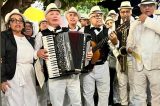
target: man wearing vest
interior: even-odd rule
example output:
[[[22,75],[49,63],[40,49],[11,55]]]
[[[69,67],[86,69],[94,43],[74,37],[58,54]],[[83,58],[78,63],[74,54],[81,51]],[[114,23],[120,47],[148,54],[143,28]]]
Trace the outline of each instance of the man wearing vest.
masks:
[[[93,97],[95,90],[95,84],[98,92],[99,101],[98,102],[98,106],[108,106],[108,100],[110,88],[110,80],[108,63],[107,58],[110,50],[107,42],[105,42],[100,49],[100,57],[96,62],[92,71],[88,73],[83,75],[82,79],[83,85],[82,83],[83,88],[84,104],[86,106],[94,106],[94,101]],[[91,25],[85,27],[80,30],[82,32],[91,34],[92,40],[94,42],[97,44],[97,43],[101,42],[102,39],[107,39],[108,37],[108,29],[103,24],[103,20],[102,16],[103,14],[99,6],[96,6],[92,7],[89,14],[89,18],[91,23]],[[113,43],[116,44],[117,42],[117,40],[114,35],[109,37],[111,38]],[[92,59],[93,61],[93,58]]]

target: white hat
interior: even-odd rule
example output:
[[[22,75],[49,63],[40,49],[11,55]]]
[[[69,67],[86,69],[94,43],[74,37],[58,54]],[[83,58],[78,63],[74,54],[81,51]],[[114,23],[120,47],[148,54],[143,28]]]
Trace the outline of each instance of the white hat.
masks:
[[[108,13],[108,15],[114,14],[116,15],[118,14],[114,11],[116,10],[110,10]]]
[[[81,15],[80,15],[75,7],[71,7],[68,11],[65,12],[65,16],[67,16],[68,13],[76,13],[77,14],[79,19],[80,19]]]
[[[43,22],[47,22],[47,20],[46,19],[42,19],[39,23],[39,25]]]
[[[140,6],[142,4],[155,4],[156,6],[157,2],[154,0],[142,0],[140,1],[142,2],[137,5]]]
[[[50,3],[47,7],[45,13],[46,16],[50,11],[59,11],[60,13],[60,8],[59,10],[55,3]]]
[[[131,5],[130,1],[124,1],[122,2],[121,3],[121,4],[119,8],[117,9],[119,10],[123,8],[129,9],[133,9],[133,7],[131,7]]]
[[[89,19],[87,14],[83,13],[82,15],[81,13],[81,18],[79,19]]]
[[[6,14],[5,18],[5,22],[8,23],[9,20],[11,15],[16,14],[20,15],[23,19],[25,22],[25,17],[20,13],[18,9],[13,9],[11,12]]]
[[[107,18],[106,16],[105,23],[109,20],[115,21],[114,20],[112,17],[108,16]]]
[[[90,11],[89,16],[89,18],[91,18],[90,15],[94,13],[100,14],[104,14],[103,13],[100,8],[99,6],[93,6]]]

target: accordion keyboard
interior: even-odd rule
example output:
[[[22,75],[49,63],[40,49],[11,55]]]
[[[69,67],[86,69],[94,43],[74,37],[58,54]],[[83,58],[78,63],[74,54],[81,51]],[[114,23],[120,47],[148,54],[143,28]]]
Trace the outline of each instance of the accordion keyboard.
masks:
[[[58,77],[60,76],[59,70],[58,66],[57,61],[55,50],[54,42],[53,35],[46,35],[48,36],[43,36],[42,39],[43,39],[43,43],[44,49],[46,49],[47,50],[48,58],[46,61],[48,71],[49,77],[49,78]]]

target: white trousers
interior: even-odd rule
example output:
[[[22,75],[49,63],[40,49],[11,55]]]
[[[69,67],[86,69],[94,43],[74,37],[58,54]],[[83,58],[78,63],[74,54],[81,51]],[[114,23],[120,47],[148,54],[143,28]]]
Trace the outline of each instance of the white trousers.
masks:
[[[151,93],[152,98],[151,99],[151,105],[154,106],[160,106],[160,79],[159,74],[160,76],[160,70],[151,70],[149,71],[144,68],[143,69],[142,71],[137,71],[135,72],[134,81],[134,106],[147,106],[146,99],[147,101],[147,95],[146,91],[147,85],[148,85],[147,80],[149,81],[149,86]]]
[[[121,105],[128,105],[129,103],[129,106],[133,106],[133,94],[134,96],[133,91],[133,85],[135,66],[135,62],[132,57],[127,57],[127,62],[128,70],[125,72],[120,72],[119,68],[115,69],[117,70],[117,75],[118,83],[119,93],[120,101]],[[129,97],[129,101],[128,99]]]
[[[83,75],[82,82],[83,82],[82,86],[83,84],[83,88],[84,104],[86,106],[94,106],[94,101],[93,97],[95,90],[95,83],[97,88],[99,100],[98,102],[98,106],[108,106],[108,102],[110,87],[110,79],[109,72],[108,61],[107,61],[102,65],[95,65],[93,71],[87,74]]]
[[[79,75],[72,75],[70,76],[69,76],[61,78],[53,79],[49,79],[48,84],[49,82],[49,91],[50,99],[52,106],[63,106],[63,104],[66,91],[67,93],[72,106],[81,106],[81,99],[80,88],[80,84]]]

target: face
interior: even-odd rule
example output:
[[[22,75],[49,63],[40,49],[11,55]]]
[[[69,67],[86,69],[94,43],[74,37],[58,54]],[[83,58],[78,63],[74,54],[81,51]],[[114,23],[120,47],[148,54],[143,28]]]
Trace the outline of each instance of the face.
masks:
[[[24,34],[28,36],[32,36],[33,32],[33,28],[31,24],[29,23],[25,23],[25,30]]]
[[[92,14],[91,14],[90,18],[91,16],[90,20],[91,24],[96,27],[100,27],[103,23],[102,14],[96,13]]]
[[[111,28],[113,25],[113,20],[107,20],[109,21],[105,21],[107,22],[105,23],[107,28]]]
[[[42,21],[44,22],[41,22],[40,26],[39,26],[41,31],[47,29],[48,28],[48,24],[47,21]]]
[[[120,15],[122,20],[126,20],[130,19],[130,18],[132,14],[132,9],[125,8],[121,8],[123,9],[120,9],[119,13],[120,11]]]
[[[59,26],[60,24],[61,16],[59,11],[49,11],[47,15],[46,14],[46,19],[49,25],[54,26]]]
[[[66,17],[69,24],[74,25],[76,25],[79,19],[77,13],[68,13]]]
[[[87,19],[81,19],[80,22],[82,27],[89,25],[89,20]]]
[[[148,16],[152,15],[153,14],[156,7],[155,4],[141,4],[140,7],[140,9],[142,13],[147,15]]]
[[[21,32],[24,27],[24,21],[21,15],[15,14],[14,14],[10,17],[9,22],[9,26],[12,30],[13,31],[17,32]]]

